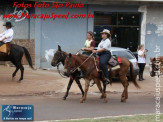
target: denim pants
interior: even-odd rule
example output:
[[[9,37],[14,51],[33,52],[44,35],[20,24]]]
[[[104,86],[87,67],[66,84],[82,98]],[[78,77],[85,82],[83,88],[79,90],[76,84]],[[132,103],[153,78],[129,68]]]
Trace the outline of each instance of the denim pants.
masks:
[[[145,67],[146,63],[138,63],[139,71],[140,76],[142,74],[143,74]]]
[[[108,62],[111,57],[111,52],[110,51],[107,51],[99,53],[98,54],[100,58],[100,67],[104,73],[105,78],[109,79],[109,74],[107,66]]]
[[[4,43],[0,41],[0,48]]]

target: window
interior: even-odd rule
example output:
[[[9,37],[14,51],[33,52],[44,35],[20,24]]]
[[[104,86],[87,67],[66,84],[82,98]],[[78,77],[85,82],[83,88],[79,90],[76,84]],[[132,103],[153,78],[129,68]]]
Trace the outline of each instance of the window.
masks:
[[[112,46],[118,47],[129,48],[132,52],[136,51],[140,41],[140,21],[141,13],[137,12],[137,13],[130,12],[124,13],[118,12],[120,13],[114,12],[95,12],[94,21],[94,30],[96,46],[98,45],[98,44],[101,40],[101,36],[100,32],[104,30],[102,29],[107,29],[111,31],[112,37]]]

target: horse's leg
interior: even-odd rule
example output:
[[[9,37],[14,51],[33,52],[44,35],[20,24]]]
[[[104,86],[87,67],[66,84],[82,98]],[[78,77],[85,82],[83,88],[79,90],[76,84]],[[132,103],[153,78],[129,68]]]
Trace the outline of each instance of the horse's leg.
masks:
[[[19,80],[20,83],[21,81],[22,79],[23,81],[24,72],[24,68],[22,64],[21,63],[20,61],[19,64],[21,72],[21,76]]]
[[[68,96],[69,91],[73,82],[74,81],[70,78],[67,88],[67,90],[64,97],[63,96],[63,100],[67,100],[66,99]]]
[[[83,98],[79,101],[82,103],[86,100],[87,94],[89,88],[90,82],[90,80],[86,79],[85,80],[85,90]]]
[[[106,86],[103,81],[103,92],[106,93]],[[103,99],[104,98],[102,94],[100,98]]]
[[[129,85],[126,79],[126,75],[122,73],[120,76],[121,82],[124,88],[121,98],[121,102],[125,102],[128,97],[128,92],[127,88],[128,90],[128,85]],[[127,95],[127,96],[126,97],[126,95]]]
[[[125,83],[126,91],[125,94],[127,100],[128,98],[128,88],[129,84],[127,80],[125,80]]]
[[[81,84],[79,80],[79,78],[75,78],[75,80],[77,84],[81,91],[82,95],[82,98],[84,96],[84,92]]]
[[[94,79],[96,82],[98,88],[100,92],[101,92],[105,102],[109,101],[107,99],[106,93],[102,90],[101,83],[99,79]]]
[[[14,62],[16,61],[12,61],[13,64],[15,65],[16,69],[12,75],[12,81],[16,75],[16,74],[19,69],[19,67],[17,63]]]

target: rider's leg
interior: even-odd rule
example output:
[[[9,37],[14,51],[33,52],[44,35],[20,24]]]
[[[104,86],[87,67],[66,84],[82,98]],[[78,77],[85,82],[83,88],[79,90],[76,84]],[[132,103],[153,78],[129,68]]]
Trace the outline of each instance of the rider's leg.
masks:
[[[108,60],[110,59],[111,55],[110,53],[104,53],[100,55],[100,66],[103,72],[104,72],[105,80],[105,84],[109,84],[110,83],[109,78],[109,74],[107,66]]]
[[[0,42],[0,47],[4,44],[1,40]]]

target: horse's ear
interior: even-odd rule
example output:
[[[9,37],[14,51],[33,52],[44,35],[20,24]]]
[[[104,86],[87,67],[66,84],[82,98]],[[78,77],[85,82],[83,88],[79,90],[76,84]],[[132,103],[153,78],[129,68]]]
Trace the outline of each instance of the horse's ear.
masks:
[[[151,56],[150,59],[151,63],[153,60],[153,58]]]
[[[58,51],[62,51],[60,45],[58,45]]]
[[[71,52],[70,54],[69,52],[69,58],[73,57],[72,56]]]
[[[153,58],[153,61],[156,61],[156,58]]]

